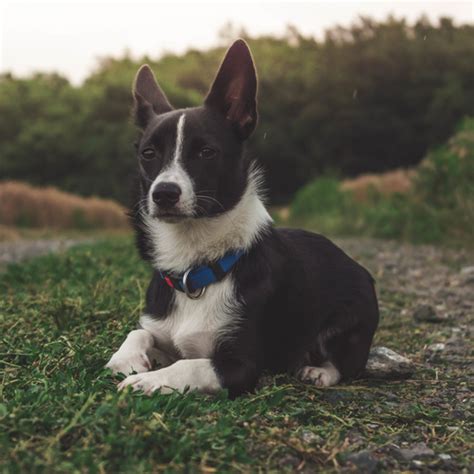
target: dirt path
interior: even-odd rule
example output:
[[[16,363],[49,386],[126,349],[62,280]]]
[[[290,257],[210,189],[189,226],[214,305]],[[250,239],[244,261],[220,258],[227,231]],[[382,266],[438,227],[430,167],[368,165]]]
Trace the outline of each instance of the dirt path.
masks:
[[[381,313],[381,320],[375,341],[376,345],[387,346],[408,357],[414,362],[416,369],[408,381],[395,381],[387,385],[367,406],[368,413],[397,412],[402,428],[398,434],[390,437],[391,441],[382,446],[358,429],[351,436],[360,443],[360,452],[349,456],[347,465],[354,465],[361,472],[403,470],[418,471],[459,472],[461,466],[469,465],[474,469],[472,462],[472,428],[474,373],[473,341],[474,317],[474,254],[466,250],[456,250],[365,239],[340,239],[338,244],[370,270],[376,279]]]
[[[4,269],[9,264],[19,262],[38,256],[50,253],[60,252],[80,243],[83,243],[91,241],[91,239],[83,239],[60,238],[56,239],[44,239],[30,240],[24,239],[5,242],[0,242],[0,270]]]
[[[456,250],[439,247],[416,245],[371,239],[340,239],[336,242],[348,253],[367,267],[376,279],[379,292],[399,293],[406,297],[411,303],[403,309],[407,312],[412,308],[414,312],[420,307],[426,305],[431,307],[433,316],[429,316],[430,310],[419,310],[418,319],[427,321],[460,325],[472,324],[474,315],[474,253],[464,249]]]

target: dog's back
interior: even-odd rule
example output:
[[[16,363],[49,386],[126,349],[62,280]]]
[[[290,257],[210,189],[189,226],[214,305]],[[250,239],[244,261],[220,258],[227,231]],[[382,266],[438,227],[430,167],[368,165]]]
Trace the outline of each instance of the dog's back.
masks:
[[[339,365],[342,378],[351,378],[359,374],[365,366],[372,338],[378,323],[378,309],[373,280],[368,271],[353,260],[327,238],[307,231],[292,229],[269,229],[262,240],[239,264],[235,271],[237,290],[248,307],[261,307],[255,327],[262,342],[262,366],[273,371],[293,371],[310,364],[319,365],[332,359]],[[349,355],[346,360],[341,352]]]

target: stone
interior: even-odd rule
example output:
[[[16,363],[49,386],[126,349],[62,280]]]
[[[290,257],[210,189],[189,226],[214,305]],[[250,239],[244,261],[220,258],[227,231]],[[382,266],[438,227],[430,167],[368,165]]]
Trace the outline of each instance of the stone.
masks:
[[[281,458],[278,463],[281,468],[284,469],[288,469],[292,471],[298,467],[301,463],[301,459],[297,457],[290,454],[288,454]]]
[[[442,343],[434,343],[430,345],[427,348],[429,351],[435,353],[444,351],[446,347],[446,344]]]
[[[411,360],[386,347],[380,346],[376,346],[371,349],[365,371],[365,376],[373,378],[391,379],[402,378],[406,378],[413,374],[415,367]]]
[[[348,455],[346,459],[346,463],[350,463],[356,467],[359,472],[370,473],[375,472],[378,463],[377,459],[373,457],[369,451],[362,451]]]
[[[308,430],[305,430],[301,432],[301,440],[307,444],[321,444],[323,440],[320,436]]]
[[[421,459],[434,456],[434,452],[431,448],[427,447],[425,443],[421,442],[422,443],[417,443],[407,448],[402,448],[395,451],[395,454],[398,459],[404,461],[420,460]]]
[[[461,268],[460,273],[460,274],[464,276],[465,275],[474,275],[474,265],[469,265],[471,266],[466,266]]]
[[[436,310],[433,306],[425,304],[421,304],[423,305],[419,305],[414,309],[413,314],[414,319],[419,322],[430,322],[434,323],[446,321],[447,317],[442,315],[438,314]]]

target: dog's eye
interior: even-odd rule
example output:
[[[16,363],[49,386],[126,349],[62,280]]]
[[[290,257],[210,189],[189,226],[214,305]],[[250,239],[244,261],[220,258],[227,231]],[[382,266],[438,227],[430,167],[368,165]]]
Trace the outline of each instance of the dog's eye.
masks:
[[[154,159],[156,157],[156,153],[154,149],[152,148],[146,148],[142,151],[141,155],[143,159],[148,160]]]
[[[214,158],[217,153],[217,151],[209,147],[204,147],[199,151],[198,156],[201,159],[210,159]]]

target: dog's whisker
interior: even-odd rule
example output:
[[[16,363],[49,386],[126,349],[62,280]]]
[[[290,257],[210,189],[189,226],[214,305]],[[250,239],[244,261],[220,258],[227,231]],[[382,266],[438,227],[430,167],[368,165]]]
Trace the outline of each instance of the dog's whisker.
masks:
[[[198,199],[207,200],[210,202],[213,202],[217,204],[221,209],[225,211],[225,207],[216,199],[210,196],[198,194],[196,196]]]
[[[149,200],[145,197],[136,202],[132,208],[132,210],[137,210],[137,209],[141,210],[144,208],[142,207],[147,207],[148,201]]]

